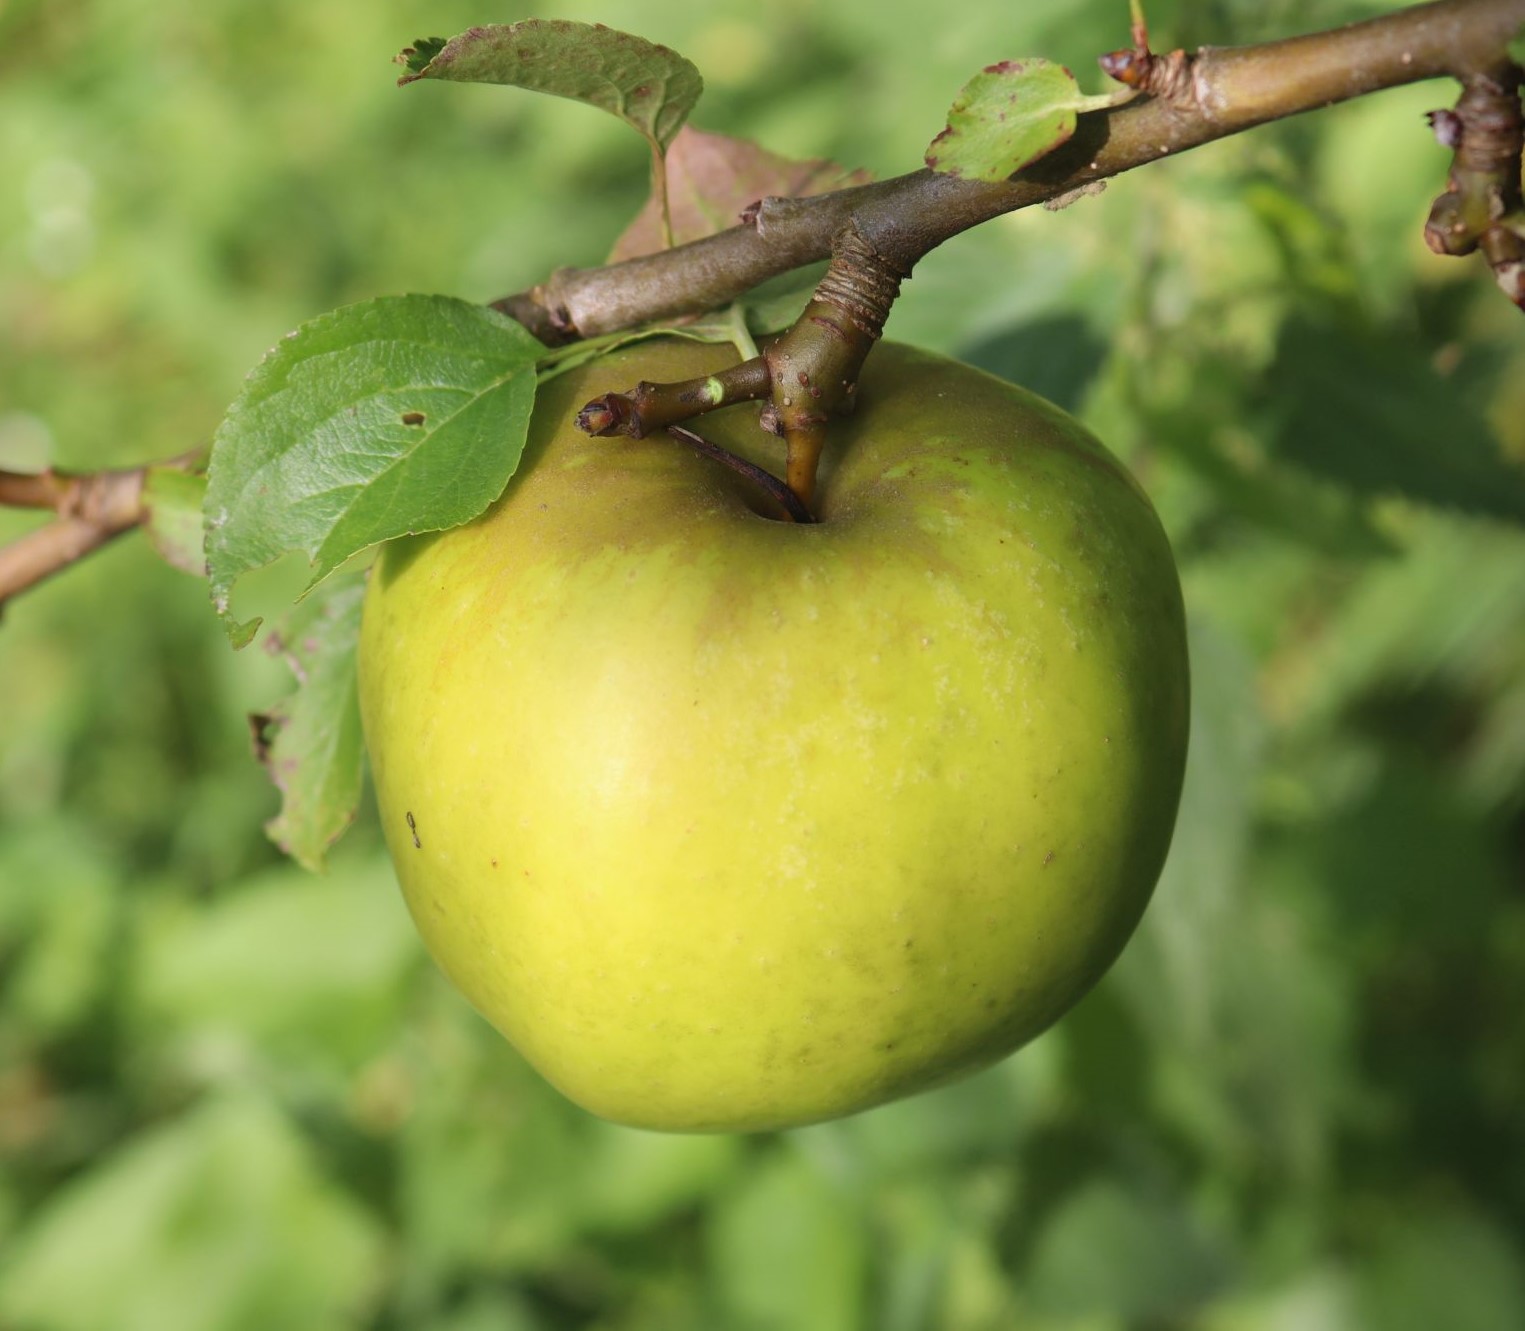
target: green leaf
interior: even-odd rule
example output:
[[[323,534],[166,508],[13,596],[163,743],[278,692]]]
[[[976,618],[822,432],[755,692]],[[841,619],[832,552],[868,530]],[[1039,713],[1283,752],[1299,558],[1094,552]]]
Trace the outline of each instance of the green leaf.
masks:
[[[148,514],[145,528],[154,549],[172,567],[195,576],[205,576],[207,571],[204,549],[203,512],[207,484],[205,475],[167,466],[157,466],[147,469],[142,495]]]
[[[660,152],[672,141],[703,91],[703,80],[694,64],[668,48],[599,24],[533,19],[514,24],[475,27],[434,49],[433,42],[415,44],[398,58],[411,71],[397,81],[402,85],[426,78],[511,85],[579,101],[601,108],[629,123]]]
[[[205,507],[206,551],[214,603],[235,646],[246,645],[261,621],[239,622],[231,616],[231,590],[241,576],[295,550],[307,555],[313,570],[309,590],[357,552],[399,535],[450,528],[477,516],[499,495],[518,464],[533,403],[536,359],[545,349],[516,322],[483,306],[441,296],[410,295],[375,299],[324,314],[287,336],[253,371],[214,438]]]
[[[267,713],[251,717],[257,754],[282,796],[281,812],[265,828],[275,844],[309,870],[321,870],[326,851],[352,823],[359,803],[363,771],[364,751],[357,697],[356,652],[365,581],[359,573],[338,576],[296,610],[266,644],[286,659],[297,681],[297,690]]]
[[[989,65],[966,84],[950,108],[947,127],[929,145],[924,160],[931,170],[959,177],[998,183],[1063,144],[1074,134],[1078,111],[1115,104],[1113,96],[1084,96],[1069,69],[1044,59],[1035,58]]]

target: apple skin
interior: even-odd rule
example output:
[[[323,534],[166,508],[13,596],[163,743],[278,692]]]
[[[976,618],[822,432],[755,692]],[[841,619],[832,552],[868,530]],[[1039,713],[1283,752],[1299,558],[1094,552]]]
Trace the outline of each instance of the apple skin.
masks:
[[[677,1131],[768,1130],[840,1116],[954,1079],[999,1059],[1049,1026],[1101,976],[1134,930],[1160,872],[1175,819],[1188,735],[1188,676],[1181,594],[1168,543],[1148,500],[1119,463],[1073,419],[1017,387],[940,357],[885,343],[868,358],[855,416],[834,428],[818,491],[819,526],[770,521],[744,481],[672,439],[590,440],[572,425],[578,406],[607,389],[709,373],[735,359],[727,349],[668,339],[631,347],[544,386],[521,470],[498,505],[469,526],[390,544],[371,576],[360,646],[362,712],[385,833],[409,907],[433,957],[464,994],[558,1089],[594,1113],[629,1125]],[[707,436],[778,470],[781,444],[757,430],[754,405],[698,421]]]

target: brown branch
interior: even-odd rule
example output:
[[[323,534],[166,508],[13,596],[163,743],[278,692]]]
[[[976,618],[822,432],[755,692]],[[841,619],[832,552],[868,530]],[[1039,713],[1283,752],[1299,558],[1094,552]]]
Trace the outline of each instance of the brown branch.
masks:
[[[62,518],[0,547],[0,610],[13,597],[81,559],[138,524],[134,522],[121,526],[105,526],[80,518]]]
[[[50,470],[35,475],[0,471],[0,506],[52,509],[57,515],[56,520],[0,548],[0,608],[14,596],[82,558],[144,521],[147,514],[142,497],[146,467],[81,474]]]
[[[1084,113],[1070,142],[1002,183],[990,184],[919,171],[899,178],[807,199],[764,199],[752,222],[682,247],[599,269],[562,269],[534,289],[493,303],[533,328],[554,330],[561,341],[721,307],[770,277],[829,257],[833,239],[850,221],[883,259],[906,273],[927,252],[962,231],[1003,214],[1059,198],[1123,172],[1268,122],[1392,87],[1445,76],[1463,78],[1502,67],[1506,45],[1525,23],[1525,0],[1437,0],[1427,4],[1322,33],[1242,48],[1205,48],[1193,54],[1179,96],[1137,98],[1123,106]]]
[[[621,435],[637,439],[709,411],[741,402],[757,400],[768,395],[771,384],[770,370],[761,356],[709,376],[665,385],[642,380],[631,392],[610,392],[586,404],[578,414],[577,425],[587,434],[597,437]]]

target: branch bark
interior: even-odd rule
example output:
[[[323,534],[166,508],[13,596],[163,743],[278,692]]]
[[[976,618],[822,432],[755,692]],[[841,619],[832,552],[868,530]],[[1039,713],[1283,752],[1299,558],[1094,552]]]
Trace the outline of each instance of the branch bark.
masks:
[[[1501,73],[1480,73],[1467,78],[1455,109],[1431,113],[1431,123],[1441,141],[1456,150],[1445,192],[1433,203],[1424,238],[1435,253],[1462,256],[1481,249],[1503,293],[1525,310],[1525,200],[1522,196],[1522,155],[1525,151],[1525,122],[1520,99],[1522,71],[1511,66]]]
[[[924,254],[959,233],[1002,214],[1057,199],[1129,170],[1265,123],[1392,87],[1444,76],[1462,79],[1507,68],[1506,45],[1525,24],[1525,0],[1438,0],[1334,30],[1244,48],[1204,48],[1190,57],[1170,96],[1139,97],[1120,107],[1084,113],[1070,142],[1002,183],[989,184],[921,171],[873,184],[806,199],[764,199],[751,222],[675,249],[598,269],[562,269],[536,288],[492,302],[543,338],[567,341],[720,307],[771,277],[830,257],[833,238],[850,222],[881,257],[907,273]]]
[[[49,470],[35,475],[0,471],[0,506],[51,509],[56,519],[0,548],[0,609],[13,597],[96,550],[118,536],[140,525],[148,517],[142,494],[147,468],[76,474]]]

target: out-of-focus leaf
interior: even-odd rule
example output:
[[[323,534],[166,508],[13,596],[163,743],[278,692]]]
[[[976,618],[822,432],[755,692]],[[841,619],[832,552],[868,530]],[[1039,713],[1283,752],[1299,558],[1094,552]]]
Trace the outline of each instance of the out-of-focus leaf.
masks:
[[[1525,523],[1525,469],[1505,461],[1478,402],[1439,375],[1411,339],[1297,320],[1284,327],[1275,362],[1265,380],[1265,408],[1274,450],[1282,457],[1365,495],[1399,494],[1429,504]]]
[[[399,57],[410,71],[398,80],[401,85],[428,78],[512,85],[584,102],[620,117],[644,136],[659,153],[670,144],[703,91],[703,81],[696,66],[676,52],[636,36],[603,26],[570,21],[532,19],[513,24],[475,27],[439,45],[439,38],[416,43]]]
[[[1089,1103],[1106,1105],[1108,1115],[1141,1117],[1148,1112],[1154,1063],[1144,1026],[1133,1005],[1125,1001],[1121,985],[1104,982],[1088,993],[1064,1019],[1056,1035],[1064,1054],[1068,1085]]]
[[[1122,401],[1110,405],[1133,413],[1148,443],[1170,451],[1206,485],[1204,523],[1185,533],[1186,542],[1212,545],[1215,538],[1243,521],[1335,558],[1365,558],[1390,552],[1393,545],[1374,524],[1363,499],[1320,475],[1281,464],[1257,438],[1249,400],[1253,393],[1242,359],[1190,342],[1166,354],[1130,359],[1109,368],[1128,386]]]
[[[1361,1303],[1367,1325],[1385,1331],[1428,1331],[1442,1325],[1449,1331],[1500,1331],[1525,1324],[1525,1268],[1517,1247],[1499,1228],[1481,1217],[1448,1207],[1425,1204],[1392,1214],[1377,1250],[1361,1267]]]
[[[583,1152],[577,1115],[457,999],[441,994],[438,1012],[422,1027],[428,1034],[412,1063],[418,1086],[428,1088],[399,1130],[396,1159],[398,1223],[413,1265],[402,1292],[406,1301],[413,1289],[446,1289],[468,1272],[490,1270],[498,1276],[549,1267],[577,1233],[566,1185]]]
[[[149,468],[145,477],[142,498],[148,513],[145,529],[154,548],[171,567],[196,576],[205,576],[207,571],[204,549],[203,512],[206,488],[205,475],[173,467],[158,466]]]
[[[519,461],[533,403],[536,359],[545,349],[516,322],[485,307],[441,296],[398,296],[362,302],[316,318],[283,339],[252,372],[214,438],[206,499],[206,548],[214,603],[235,646],[247,644],[260,621],[240,623],[231,616],[231,590],[242,575],[295,550],[304,553],[314,566],[310,588],[357,552],[394,536],[448,528],[477,516],[501,493]]]
[[[382,1236],[376,1223],[319,1172],[289,1124],[266,1103],[243,1097],[212,1101],[134,1140],[59,1193],[18,1236],[0,1273],[0,1323],[48,1331],[220,1331],[259,1327],[332,1327],[353,1324],[381,1274]]]
[[[1084,96],[1069,69],[1039,57],[990,65],[967,82],[948,111],[948,126],[927,146],[925,165],[941,174],[998,183],[1069,140],[1075,131],[1078,111],[1115,104],[1113,96]]]
[[[1372,566],[1338,603],[1329,604],[1322,620],[1310,626],[1294,651],[1285,652],[1270,680],[1269,694],[1284,718],[1306,731],[1331,725],[1337,713],[1363,694],[1380,689],[1420,689],[1439,679],[1473,687],[1510,668],[1512,647],[1525,633],[1525,539],[1509,528],[1462,527],[1435,517],[1414,527],[1402,556]]]
[[[1143,1196],[1110,1182],[1096,1182],[1079,1189],[1050,1219],[1039,1236],[1024,1283],[1034,1306],[1051,1315],[1116,1323],[1184,1324],[1224,1283],[1230,1272],[1224,1255],[1179,1207],[1164,1199]]]
[[[1051,1107],[1057,1091],[1057,1070],[1044,1047],[1029,1047],[1022,1054],[961,1082],[873,1109],[845,1120],[800,1129],[791,1134],[791,1141],[827,1172],[837,1171],[873,1184],[910,1175],[930,1175],[979,1160],[1009,1158],[1035,1122]]]
[[[1172,1013],[1194,1040],[1204,1038],[1212,1007],[1214,950],[1200,946],[1202,936],[1216,937],[1230,922],[1243,889],[1243,873],[1252,825],[1254,790],[1263,751],[1265,728],[1256,699],[1252,663],[1239,646],[1209,624],[1190,620],[1190,652],[1192,667],[1191,740],[1177,826],[1163,874],[1139,932],[1123,956],[1121,972],[1138,1001],[1135,1006],[1148,1022]]]
[[[1439,953],[1460,943],[1476,945],[1480,922],[1494,917],[1508,890],[1507,866],[1498,842],[1479,836],[1474,813],[1446,785],[1417,762],[1385,765],[1363,796],[1311,834],[1304,868],[1313,881],[1324,884],[1329,908],[1338,922],[1343,940],[1354,953],[1396,958],[1409,948]]]
[[[493,1290],[472,1299],[465,1306],[453,1309],[436,1320],[432,1320],[419,1331],[543,1331],[544,1323],[534,1316],[526,1300],[510,1292]]]
[[[637,1235],[709,1197],[741,1162],[742,1141],[730,1136],[689,1136],[649,1133],[602,1123],[588,1123],[590,1137],[577,1171],[566,1180],[570,1200],[586,1225],[593,1231]]]
[[[592,1246],[635,1242],[705,1205],[745,1174],[745,1142],[735,1137],[671,1136],[644,1133],[601,1122],[571,1105],[534,1073],[460,1001],[452,997],[433,1023],[413,1074],[428,1093],[400,1130],[398,1161],[401,1222],[420,1275],[441,1286],[460,1271],[531,1272],[551,1269],[568,1248],[583,1241]]]
[[[1105,364],[1109,345],[1084,320],[1071,314],[1046,315],[993,334],[963,349],[960,359],[1039,394],[1067,411],[1077,411],[1090,384]]]
[[[875,1217],[877,1246],[887,1277],[876,1302],[872,1324],[878,1331],[919,1331],[923,1328],[949,1324],[947,1319],[938,1319],[938,1305],[946,1287],[949,1263],[958,1237],[957,1204],[944,1180],[933,1175],[916,1187],[887,1190]]]
[[[296,681],[296,690],[266,713],[252,717],[256,752],[282,797],[281,811],[267,826],[268,835],[288,854],[309,870],[321,870],[327,851],[353,821],[359,804],[364,764],[364,745],[358,705],[356,656],[365,582],[362,572],[336,577],[297,607],[267,643],[288,662]]]
[[[332,1074],[374,1057],[400,1016],[405,984],[423,957],[384,858],[334,868],[327,877],[314,878],[289,866],[261,876],[223,894],[204,907],[175,914],[147,931],[134,959],[136,1011],[146,1030],[167,1031],[184,1050],[237,1043],[273,1063],[303,1063]]]
[[[1225,514],[1332,559],[1363,560],[1390,554],[1395,548],[1357,496],[1315,474],[1277,464],[1224,447],[1211,429],[1191,430],[1186,419],[1176,418],[1176,429],[1168,435],[1168,445],[1209,487],[1208,529],[1190,534],[1211,548],[1215,526],[1223,526]]]
[[[704,238],[738,224],[742,210],[767,196],[806,197],[870,182],[871,176],[863,170],[850,170],[826,159],[794,160],[772,153],[750,141],[684,127],[675,137],[666,155],[667,186],[673,243],[681,244]],[[650,198],[613,247],[608,261],[613,263],[665,249],[659,201]]]
[[[120,917],[119,878],[109,858],[73,820],[52,816],[0,839],[0,1052],[8,1041],[55,1037],[87,1018],[104,997],[115,977],[111,965]]]
[[[714,1293],[724,1325],[789,1328],[793,1331],[855,1331],[864,1324],[864,1273],[867,1253],[861,1220],[847,1198],[802,1157],[789,1153],[758,1161],[741,1186],[725,1195],[711,1214],[707,1234]]]
[[[1192,623],[1193,673],[1192,743],[1175,839],[1153,903],[1108,983],[1118,983],[1152,1048],[1151,1100],[1166,1119],[1223,1170],[1272,1180],[1285,1203],[1320,1184],[1328,1164],[1332,1122],[1343,1099],[1351,1033],[1350,998],[1339,961],[1297,910],[1301,900],[1275,888],[1251,853],[1267,735],[1251,661],[1237,644],[1198,620]]]
[[[1367,1331],[1357,1311],[1353,1283],[1343,1266],[1331,1263],[1326,1267],[1299,1272],[1294,1279],[1264,1288],[1251,1287],[1248,1291],[1222,1300],[1206,1312],[1198,1324],[1202,1331],[1355,1331]]]

